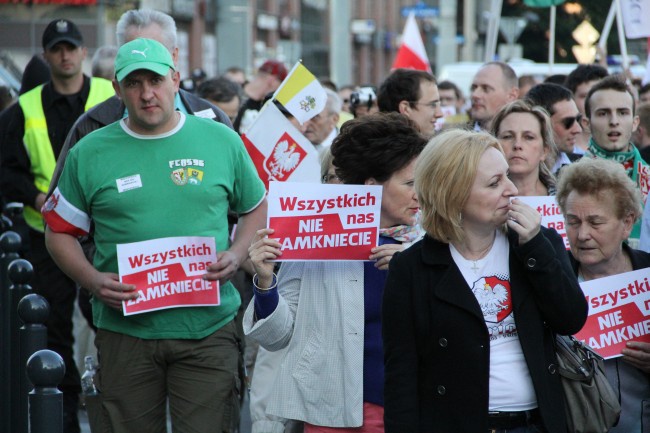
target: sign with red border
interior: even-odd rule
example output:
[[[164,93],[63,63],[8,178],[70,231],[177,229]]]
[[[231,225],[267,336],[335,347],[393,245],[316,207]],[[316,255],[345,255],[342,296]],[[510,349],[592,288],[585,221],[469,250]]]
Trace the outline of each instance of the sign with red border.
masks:
[[[121,282],[135,285],[139,295],[137,299],[122,303],[124,316],[171,308],[203,306],[216,306],[220,304],[219,282],[206,280],[202,278],[210,264],[217,261],[216,254],[215,241],[213,237],[171,237],[132,243],[117,245],[118,269]]]
[[[589,305],[589,315],[586,323],[580,332],[574,336],[578,339],[584,341],[597,351],[602,357],[609,358],[621,356],[621,351],[629,340],[650,343],[650,268],[638,270],[580,283]]]
[[[378,240],[382,193],[382,187],[377,185],[340,185],[287,182],[270,182],[268,201],[268,213],[267,226],[275,230],[273,237],[278,239],[282,245],[282,256],[278,259],[283,261],[302,260],[369,260],[370,250],[377,245]]]

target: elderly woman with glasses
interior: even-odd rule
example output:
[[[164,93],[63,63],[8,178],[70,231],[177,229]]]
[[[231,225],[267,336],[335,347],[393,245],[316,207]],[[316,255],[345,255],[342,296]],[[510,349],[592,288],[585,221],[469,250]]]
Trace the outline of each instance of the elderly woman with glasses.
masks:
[[[553,133],[550,120],[546,112],[540,107],[534,106],[524,100],[517,100],[504,106],[495,116],[492,122],[492,133],[499,141],[504,151],[509,168],[509,178],[517,188],[519,196],[542,196],[555,194],[555,178],[549,169],[557,155],[557,149],[553,140]]]
[[[566,230],[570,245],[573,269],[580,281],[587,281],[650,267],[650,253],[630,248],[625,242],[629,236],[634,223],[641,216],[640,193],[621,165],[615,162],[602,159],[585,158],[563,169],[558,186],[557,200],[566,220]],[[620,357],[606,360],[605,367],[607,377],[618,394],[622,409],[618,424],[609,433],[646,433],[650,423],[650,343],[628,342]]]
[[[567,433],[562,393],[554,346],[555,334],[571,334],[580,330],[587,317],[587,303],[572,272],[563,241],[555,231],[540,226],[541,216],[534,209],[513,198],[518,190],[508,176],[508,164],[498,141],[487,133],[449,129],[432,139],[418,159],[415,172],[415,186],[422,213],[421,224],[427,236],[392,259],[384,293],[382,323],[385,358],[385,433],[483,433],[487,432],[530,433]]]

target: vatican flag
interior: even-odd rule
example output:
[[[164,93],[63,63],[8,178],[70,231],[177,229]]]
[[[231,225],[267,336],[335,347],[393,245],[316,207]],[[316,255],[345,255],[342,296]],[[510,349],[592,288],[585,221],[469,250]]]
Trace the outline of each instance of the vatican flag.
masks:
[[[327,100],[327,95],[324,89],[314,75],[299,61],[292,69],[276,91],[273,97],[280,103],[302,124],[320,113],[325,107]]]

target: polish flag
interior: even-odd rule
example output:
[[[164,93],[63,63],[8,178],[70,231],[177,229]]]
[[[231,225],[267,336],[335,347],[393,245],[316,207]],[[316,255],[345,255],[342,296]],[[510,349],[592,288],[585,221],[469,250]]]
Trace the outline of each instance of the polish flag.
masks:
[[[402,42],[391,69],[405,68],[410,69],[422,70],[432,73],[430,65],[424,46],[419,29],[416,22],[414,14],[412,13],[408,16],[402,37]]]

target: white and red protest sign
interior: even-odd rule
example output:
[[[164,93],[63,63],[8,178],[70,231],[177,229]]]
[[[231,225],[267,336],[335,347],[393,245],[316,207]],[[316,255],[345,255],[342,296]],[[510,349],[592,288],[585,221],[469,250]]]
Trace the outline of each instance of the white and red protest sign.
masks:
[[[214,237],[171,237],[132,243],[117,245],[118,270],[121,282],[135,285],[139,298],[123,303],[123,315],[138,314],[157,310],[180,307],[207,306],[215,306],[220,304],[219,282],[201,279],[210,263],[216,262],[216,250]]]
[[[318,152],[305,136],[293,126],[273,103],[267,103],[246,133],[242,135],[242,139],[260,177],[267,187],[270,181],[314,182],[320,182],[320,165]]]
[[[290,182],[271,182],[269,190],[267,226],[275,230],[273,235],[282,245],[282,255],[277,259],[284,261],[309,260],[368,260],[371,249],[377,245],[378,240],[382,190],[382,186],[313,184]]]
[[[567,250],[570,248],[566,232],[564,218],[554,196],[519,196],[514,198],[516,198],[527,204],[538,211],[542,218],[541,225],[547,228],[555,229],[562,238]]]
[[[621,356],[621,351],[628,341],[650,342],[650,268],[638,270],[593,280],[581,283],[581,287],[589,305],[589,315],[586,323],[580,332],[574,336],[578,339],[584,341],[606,358]]]

